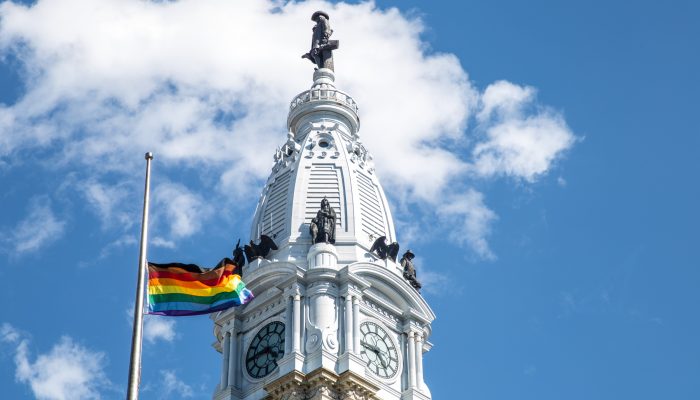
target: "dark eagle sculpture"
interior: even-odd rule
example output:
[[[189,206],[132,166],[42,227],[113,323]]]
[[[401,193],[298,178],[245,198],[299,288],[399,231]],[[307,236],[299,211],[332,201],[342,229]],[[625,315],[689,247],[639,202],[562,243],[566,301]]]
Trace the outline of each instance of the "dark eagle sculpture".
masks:
[[[387,240],[386,236],[382,236],[377,238],[370,249],[370,253],[373,253],[379,257],[380,259],[385,260],[388,258],[395,262],[399,251],[399,244],[396,242],[392,242],[391,244],[387,244]]]
[[[277,250],[278,248],[273,239],[266,235],[261,235],[259,244],[255,244],[252,239],[249,244],[244,246],[244,251],[249,264],[255,259],[262,258],[266,258],[269,254],[271,250]]]
[[[234,264],[236,264],[239,268],[243,269],[241,268],[246,264],[246,260],[244,256],[244,252],[242,248],[240,246],[240,239],[239,239],[234,250],[232,254],[233,258],[232,260]]]

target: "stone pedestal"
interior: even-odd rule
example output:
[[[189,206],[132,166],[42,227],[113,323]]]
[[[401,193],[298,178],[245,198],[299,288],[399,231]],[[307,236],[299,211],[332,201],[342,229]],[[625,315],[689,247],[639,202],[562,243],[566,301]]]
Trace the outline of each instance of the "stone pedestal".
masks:
[[[335,81],[335,75],[333,71],[329,69],[325,68],[322,68],[315,70],[313,75],[314,85],[333,85]]]
[[[314,268],[326,268],[337,269],[338,267],[337,263],[338,257],[335,246],[327,243],[316,243],[309,250],[307,258],[309,269]]]

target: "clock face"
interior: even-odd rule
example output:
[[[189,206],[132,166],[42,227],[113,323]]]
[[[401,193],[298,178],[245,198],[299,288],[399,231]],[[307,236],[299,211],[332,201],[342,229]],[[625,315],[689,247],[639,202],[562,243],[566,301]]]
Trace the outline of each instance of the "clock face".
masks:
[[[387,332],[377,324],[373,322],[365,322],[360,325],[361,339],[361,358],[366,364],[368,369],[381,378],[390,378],[396,375],[399,366],[397,349]]]
[[[284,336],[285,328],[284,324],[280,322],[272,322],[263,327],[256,335],[252,341],[248,349],[245,362],[247,371],[250,376],[254,378],[263,378],[273,371],[277,366],[277,361],[282,358],[284,354],[285,340]]]

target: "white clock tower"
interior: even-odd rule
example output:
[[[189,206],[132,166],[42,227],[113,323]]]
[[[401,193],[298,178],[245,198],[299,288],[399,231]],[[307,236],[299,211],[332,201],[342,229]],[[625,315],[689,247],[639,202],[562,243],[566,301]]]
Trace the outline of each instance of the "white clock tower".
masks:
[[[335,87],[332,54],[339,44],[329,40],[328,14],[317,12],[312,18],[316,23],[312,50],[307,57],[317,64],[312,87],[292,99],[287,122],[289,131],[286,141],[274,154],[274,166],[260,197],[251,229],[251,240],[258,242],[262,234],[272,238],[279,248],[249,263],[243,268],[243,279],[256,296],[248,305],[213,314],[216,350],[222,353],[221,380],[213,395],[216,400],[304,399],[431,399],[431,394],[423,378],[423,354],[430,350],[431,321],[436,317],[421,295],[404,276],[402,266],[390,257],[370,251],[376,239],[385,236],[390,244],[397,240],[388,203],[373,166],[372,157],[360,140],[358,106],[352,97]],[[330,228],[317,219],[324,198],[332,210],[334,231],[320,239],[312,237],[311,225],[324,232]]]

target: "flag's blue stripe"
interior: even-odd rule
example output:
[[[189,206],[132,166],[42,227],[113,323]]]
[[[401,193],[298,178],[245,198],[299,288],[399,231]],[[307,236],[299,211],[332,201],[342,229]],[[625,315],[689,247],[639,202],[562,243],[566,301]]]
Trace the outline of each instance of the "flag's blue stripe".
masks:
[[[186,302],[171,302],[152,304],[149,303],[149,314],[164,315],[193,315],[209,313],[219,311],[230,307],[239,306],[243,304],[253,297],[251,292],[249,290],[245,290],[238,298],[222,300],[209,305],[205,304]]]

